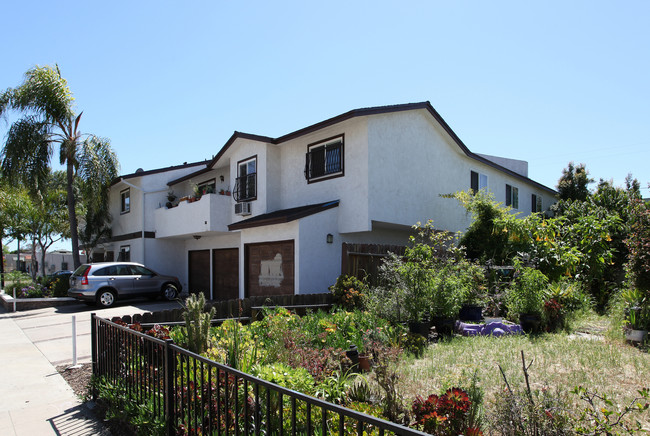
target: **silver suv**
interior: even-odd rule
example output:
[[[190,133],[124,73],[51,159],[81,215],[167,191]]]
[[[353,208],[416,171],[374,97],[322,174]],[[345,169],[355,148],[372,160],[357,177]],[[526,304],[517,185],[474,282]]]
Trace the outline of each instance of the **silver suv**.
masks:
[[[182,289],[178,277],[161,275],[138,263],[124,262],[102,262],[104,263],[83,264],[73,272],[69,280],[70,288],[67,295],[89,303],[95,303],[104,307],[111,307],[116,300],[141,296],[145,296],[155,299],[161,296],[168,300],[175,299]]]

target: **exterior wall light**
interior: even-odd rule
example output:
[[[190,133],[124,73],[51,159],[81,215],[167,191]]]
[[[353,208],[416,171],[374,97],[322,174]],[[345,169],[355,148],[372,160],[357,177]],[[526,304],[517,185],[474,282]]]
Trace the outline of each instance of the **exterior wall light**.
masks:
[[[195,240],[199,240],[201,237],[201,235],[193,235],[193,237]]]
[[[326,238],[326,242],[329,244],[333,243],[333,235],[331,234],[327,234]]]

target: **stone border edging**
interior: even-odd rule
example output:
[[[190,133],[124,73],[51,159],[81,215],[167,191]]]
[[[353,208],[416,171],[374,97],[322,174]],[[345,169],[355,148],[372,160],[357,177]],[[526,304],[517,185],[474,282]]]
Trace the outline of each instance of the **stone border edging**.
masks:
[[[10,312],[13,312],[15,301],[16,307],[16,311],[35,309],[78,303],[76,299],[69,297],[37,298],[18,298],[14,299],[12,296],[7,294],[3,291],[0,294],[0,301],[5,309]]]

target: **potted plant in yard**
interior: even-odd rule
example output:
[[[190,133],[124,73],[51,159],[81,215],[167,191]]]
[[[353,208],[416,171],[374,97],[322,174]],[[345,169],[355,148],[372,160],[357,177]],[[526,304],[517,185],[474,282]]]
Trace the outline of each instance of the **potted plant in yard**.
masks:
[[[506,306],[508,309],[508,314],[512,321],[517,321],[517,317],[524,331],[528,333],[535,332],[539,332],[546,299],[546,289],[548,285],[548,280],[546,276],[538,270],[529,267],[525,267],[520,269],[520,273],[511,286],[506,292]]]
[[[462,295],[461,307],[458,316],[459,320],[472,321],[481,321],[482,317],[482,313],[486,303],[486,299],[487,295],[485,283],[485,272],[480,266],[461,258],[455,265],[455,274],[459,277],[460,285],[459,291]]]
[[[436,276],[432,283],[431,292],[429,296],[429,305],[431,316],[431,323],[438,334],[449,335],[453,333],[455,322],[458,317],[462,302],[464,291],[462,287],[462,280],[458,275],[458,270],[452,265],[446,265],[437,271]]]
[[[641,343],[647,338],[650,325],[650,304],[644,292],[637,288],[629,288],[622,292],[622,298],[627,303],[626,314],[625,336],[628,341]]]

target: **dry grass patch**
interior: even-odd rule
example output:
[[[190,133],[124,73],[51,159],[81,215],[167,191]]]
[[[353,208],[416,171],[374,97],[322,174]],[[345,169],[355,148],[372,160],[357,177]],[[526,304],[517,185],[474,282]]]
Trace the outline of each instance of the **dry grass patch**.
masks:
[[[467,387],[471,377],[476,371],[485,394],[485,406],[488,411],[496,393],[504,389],[505,385],[498,366],[503,369],[511,386],[524,386],[521,355],[523,349],[527,364],[533,361],[529,371],[532,389],[550,388],[567,394],[576,386],[584,386],[589,390],[605,394],[621,407],[636,397],[639,389],[650,386],[650,355],[618,340],[608,339],[604,336],[582,335],[561,333],[542,335],[537,337],[519,336],[501,337],[458,337],[429,346],[422,358],[403,361],[400,368],[402,376],[400,390],[407,402],[419,395],[424,396],[442,391],[453,386]],[[606,320],[590,317],[584,330],[577,326],[576,331],[606,332]],[[640,417],[646,427],[650,425],[650,417]],[[583,406],[573,394],[568,397],[577,405]]]

